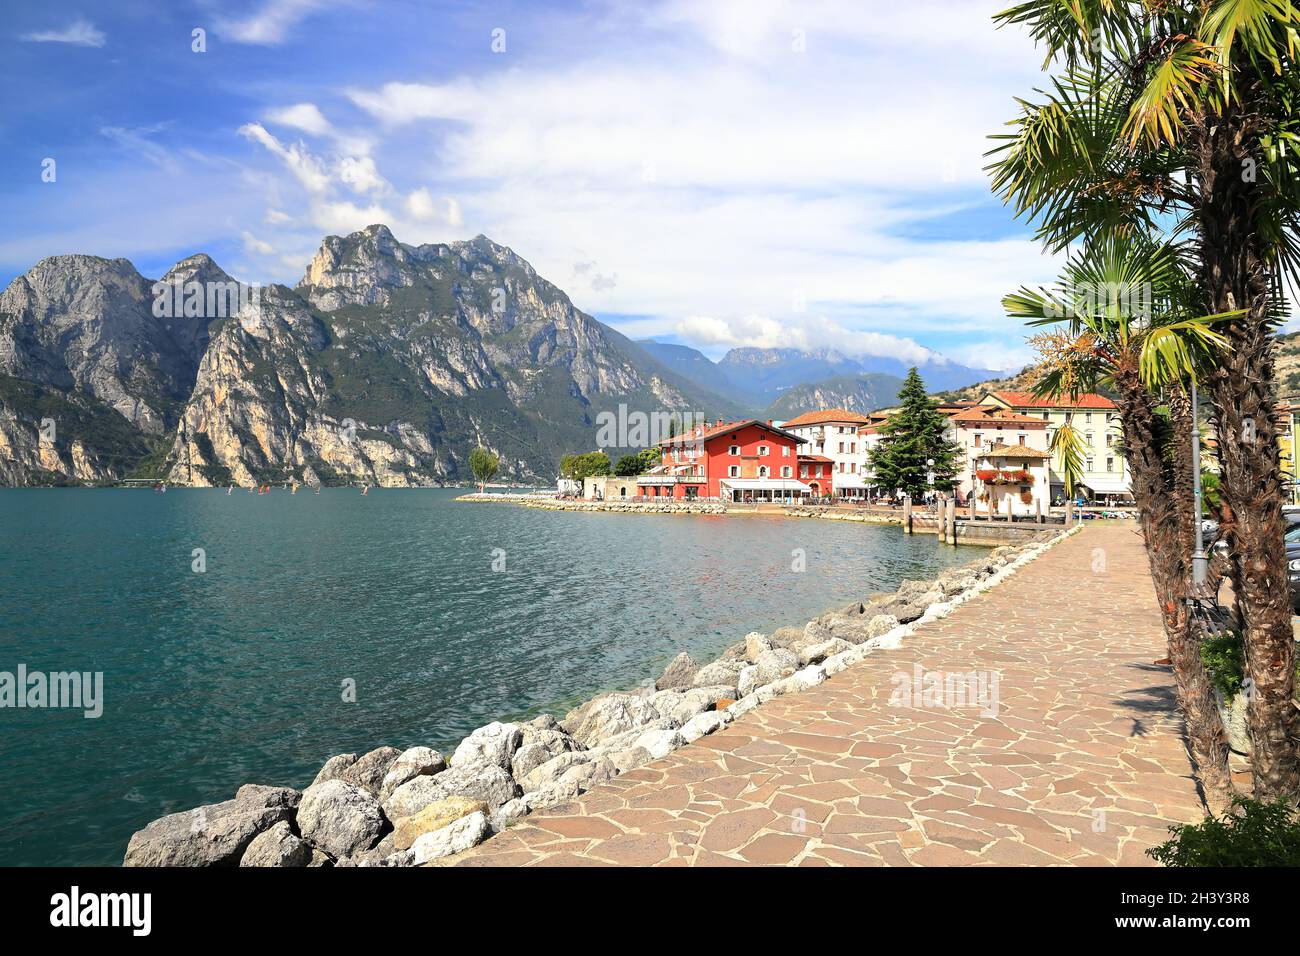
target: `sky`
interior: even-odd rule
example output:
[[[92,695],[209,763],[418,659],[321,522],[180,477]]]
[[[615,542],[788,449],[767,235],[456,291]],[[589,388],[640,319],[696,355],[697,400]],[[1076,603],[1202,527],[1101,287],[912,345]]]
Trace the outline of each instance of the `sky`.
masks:
[[[811,1],[654,0],[553,3],[392,0],[107,0],[59,3],[4,0],[0,41],[0,286],[45,256],[75,252],[130,259],[145,276],[157,277],[180,258],[203,251],[242,281],[297,283],[323,238],[383,222],[406,244],[488,237],[514,249],[588,312],[633,337],[692,344],[714,358],[736,345],[822,347],[921,362],[942,357],[982,368],[1017,370],[1029,359],[1022,325],[1001,313],[1000,298],[1022,285],[1049,282],[1058,268],[989,188],[983,155],[1022,97],[1043,82],[1042,54],[1021,30],[995,29],[991,16],[1006,0]]]

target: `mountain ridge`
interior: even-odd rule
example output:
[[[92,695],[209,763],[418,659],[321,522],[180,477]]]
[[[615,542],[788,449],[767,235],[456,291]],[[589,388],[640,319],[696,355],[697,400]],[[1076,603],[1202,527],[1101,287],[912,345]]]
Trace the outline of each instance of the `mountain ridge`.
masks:
[[[599,415],[625,409],[736,412],[724,398],[702,392],[621,334],[583,312],[515,252],[484,237],[415,247],[398,242],[387,226],[376,224],[346,236],[326,236],[297,286],[267,285],[233,314],[156,317],[150,295],[158,284],[234,282],[204,253],[182,258],[158,283],[144,278],[128,260],[71,255],[44,259],[0,293],[0,481],[6,484],[114,481],[129,474],[197,485],[278,481],[362,481],[399,486],[468,481],[467,452],[479,442],[501,454],[503,479],[551,481],[561,454],[591,445]],[[106,428],[110,413],[123,418],[126,431]],[[41,424],[52,417],[56,426],[47,440]]]

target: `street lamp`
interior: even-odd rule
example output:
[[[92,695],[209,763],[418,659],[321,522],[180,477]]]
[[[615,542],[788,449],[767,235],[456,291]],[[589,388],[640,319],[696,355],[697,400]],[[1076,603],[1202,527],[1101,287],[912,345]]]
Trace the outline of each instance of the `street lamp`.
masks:
[[[1204,547],[1202,520],[1202,492],[1200,458],[1201,432],[1200,434],[1198,398],[1196,383],[1194,378],[1191,385],[1192,423],[1192,460],[1195,526],[1194,549],[1192,557],[1193,582],[1194,590],[1198,592],[1205,585],[1207,576],[1207,558]]]

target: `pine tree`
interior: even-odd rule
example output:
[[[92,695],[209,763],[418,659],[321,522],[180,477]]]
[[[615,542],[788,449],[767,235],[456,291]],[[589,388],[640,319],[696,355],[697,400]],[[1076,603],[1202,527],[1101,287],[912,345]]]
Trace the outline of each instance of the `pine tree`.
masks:
[[[889,491],[899,490],[918,500],[930,489],[950,492],[958,469],[959,447],[946,439],[949,420],[938,411],[936,402],[929,398],[922,380],[915,367],[909,371],[899,394],[901,408],[881,426],[882,438],[871,454],[870,463],[877,485]]]

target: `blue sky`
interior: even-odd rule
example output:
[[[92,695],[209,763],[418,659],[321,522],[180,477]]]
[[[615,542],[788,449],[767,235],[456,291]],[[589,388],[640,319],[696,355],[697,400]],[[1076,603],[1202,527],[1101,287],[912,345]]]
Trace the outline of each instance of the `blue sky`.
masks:
[[[0,36],[0,283],[47,255],[76,252],[129,258],[148,277],[201,250],[244,281],[296,283],[323,237],[385,221],[404,242],[450,241],[483,233],[519,252],[586,310],[632,335],[694,344],[715,357],[732,345],[821,346],[921,361],[933,350],[968,364],[1013,369],[1027,358],[1021,327],[1001,315],[997,300],[1023,282],[1048,281],[1054,265],[989,192],[981,155],[1022,94],[1041,81],[1040,57],[1024,34],[992,28],[993,4],[972,0],[820,2],[674,0],[554,3],[283,0],[137,0],[55,4],[7,2]],[[55,160],[55,182],[42,182],[44,160]],[[193,30],[203,29],[206,51],[194,52]]]

